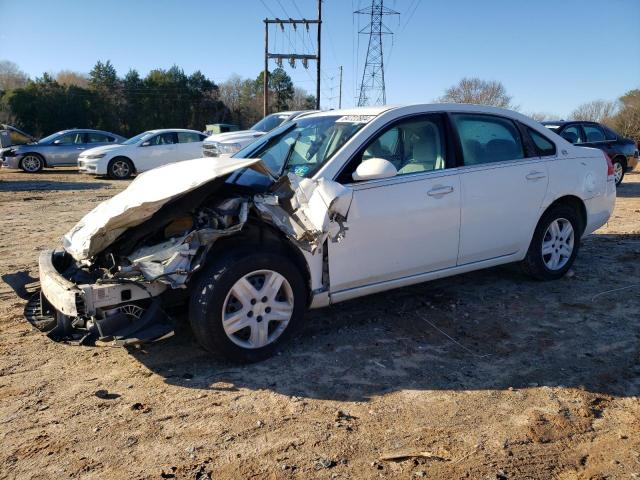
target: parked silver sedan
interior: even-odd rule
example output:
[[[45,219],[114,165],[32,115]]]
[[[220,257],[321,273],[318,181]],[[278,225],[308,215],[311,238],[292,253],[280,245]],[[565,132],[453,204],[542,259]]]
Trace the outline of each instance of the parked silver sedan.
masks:
[[[4,153],[3,162],[3,167],[19,169],[29,173],[36,173],[46,167],[71,166],[77,166],[77,160],[80,153],[84,150],[102,145],[121,143],[127,139],[119,135],[101,130],[81,129],[59,131],[36,142],[14,147]]]

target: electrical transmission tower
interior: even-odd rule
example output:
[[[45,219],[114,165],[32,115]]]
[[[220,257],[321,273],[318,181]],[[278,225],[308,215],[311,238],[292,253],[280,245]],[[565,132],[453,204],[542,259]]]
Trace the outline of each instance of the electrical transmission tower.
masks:
[[[383,53],[383,35],[387,34],[392,35],[392,31],[382,22],[385,15],[397,15],[400,13],[383,6],[384,0],[372,0],[370,7],[365,8],[355,11],[354,14],[370,15],[370,22],[358,34],[369,34],[367,54],[359,92],[358,106],[362,106],[374,104],[385,104],[386,100]]]

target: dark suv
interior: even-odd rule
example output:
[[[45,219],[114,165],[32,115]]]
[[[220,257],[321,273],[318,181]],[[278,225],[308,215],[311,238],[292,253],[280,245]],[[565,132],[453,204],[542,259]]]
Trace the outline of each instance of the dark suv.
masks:
[[[579,146],[594,147],[603,150],[612,160],[616,185],[620,184],[626,171],[632,171],[638,163],[638,146],[633,140],[622,137],[607,126],[595,122],[583,121],[548,121],[541,123],[571,143]]]

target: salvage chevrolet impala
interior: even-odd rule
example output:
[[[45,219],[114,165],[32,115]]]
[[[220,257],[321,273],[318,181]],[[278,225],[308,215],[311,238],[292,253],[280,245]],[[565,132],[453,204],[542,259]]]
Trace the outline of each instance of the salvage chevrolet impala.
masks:
[[[471,105],[439,104],[395,107],[387,106],[315,113],[282,125],[229,158],[203,158],[167,165],[140,175],[127,189],[96,207],[63,237],[63,250],[42,252],[39,260],[41,292],[28,303],[25,316],[53,339],[76,343],[122,345],[156,340],[173,334],[173,312],[187,312],[195,336],[205,349],[239,361],[255,361],[273,354],[302,326],[306,308],[315,308],[372,293],[516,261],[536,280],[560,279],[574,263],[582,238],[604,224],[612,212],[616,194],[612,163],[601,150],[577,147],[527,117],[507,110]]]

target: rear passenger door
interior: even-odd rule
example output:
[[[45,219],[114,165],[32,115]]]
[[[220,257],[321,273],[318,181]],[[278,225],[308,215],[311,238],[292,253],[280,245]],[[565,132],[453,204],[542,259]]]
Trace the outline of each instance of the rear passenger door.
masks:
[[[514,121],[505,117],[481,114],[455,113],[450,115],[458,135],[464,163],[460,168],[461,198],[461,226],[458,265],[462,265],[522,253],[528,248],[533,230],[538,220],[540,209],[547,190],[548,176],[545,159],[525,147],[522,134]]]

